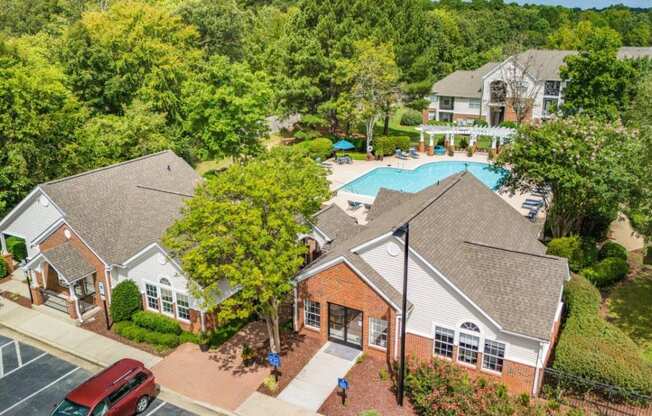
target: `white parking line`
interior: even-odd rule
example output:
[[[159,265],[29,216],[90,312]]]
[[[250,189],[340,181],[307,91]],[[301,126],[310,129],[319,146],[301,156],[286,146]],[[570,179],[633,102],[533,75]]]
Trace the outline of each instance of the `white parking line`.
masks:
[[[67,377],[75,372],[81,368],[77,367],[72,370],[42,388],[26,397],[1,412],[0,411],[0,416],[4,414],[35,396],[41,392],[49,388]]]
[[[23,364],[16,368],[9,371],[1,376],[0,375],[0,379],[1,379],[8,376],[16,371],[21,369],[30,364],[43,357],[47,355],[45,352]]]
[[[156,412],[166,404],[168,404],[165,402],[163,402],[160,404],[146,415],[147,416],[153,415]],[[1,412],[0,414],[1,416]]]

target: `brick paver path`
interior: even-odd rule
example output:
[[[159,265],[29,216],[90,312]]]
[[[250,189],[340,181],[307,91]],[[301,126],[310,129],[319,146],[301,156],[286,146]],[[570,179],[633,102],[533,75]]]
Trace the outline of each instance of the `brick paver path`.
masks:
[[[265,377],[270,374],[269,368],[259,365],[247,367],[242,364],[241,356],[242,346],[246,343],[253,346],[267,339],[266,331],[263,322],[252,322],[216,350],[204,353],[200,351],[198,346],[193,344],[184,344],[157,364],[152,369],[159,383],[191,399],[232,411],[238,408],[259,386]]]

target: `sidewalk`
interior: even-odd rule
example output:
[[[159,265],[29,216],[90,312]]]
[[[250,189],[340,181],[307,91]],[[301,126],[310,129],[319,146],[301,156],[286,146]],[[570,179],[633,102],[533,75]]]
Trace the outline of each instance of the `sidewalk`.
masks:
[[[345,376],[355,363],[361,351],[342,345],[329,342],[317,353],[283,391],[278,395],[278,399],[314,412],[318,410],[331,393],[337,386],[338,378]]]
[[[267,416],[318,416],[319,414],[266,395],[255,391],[237,410],[237,413],[242,416],[258,416],[262,415]]]
[[[5,326],[14,331],[36,339],[46,344],[88,361],[106,367],[123,358],[132,358],[140,361],[150,368],[159,362],[161,358],[94,333],[80,328],[72,323],[51,316],[35,309],[28,309],[21,306],[4,298],[0,297],[0,324]]]

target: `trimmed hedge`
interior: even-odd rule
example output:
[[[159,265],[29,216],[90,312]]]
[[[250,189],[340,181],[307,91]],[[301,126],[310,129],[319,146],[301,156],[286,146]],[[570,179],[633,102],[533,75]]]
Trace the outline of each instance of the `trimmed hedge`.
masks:
[[[312,158],[317,158],[326,159],[333,151],[333,144],[330,139],[321,137],[323,138],[317,138],[309,142],[309,151]]]
[[[612,257],[619,258],[624,260],[628,260],[628,255],[627,251],[625,247],[611,240],[604,243],[598,252],[598,256],[600,260]]]
[[[141,304],[141,294],[135,282],[131,280],[125,280],[116,285],[112,292],[112,301],[110,307],[111,318],[114,322],[129,321],[136,312],[142,309]]]
[[[629,271],[629,265],[625,259],[614,257],[609,257],[590,267],[586,268],[581,271],[581,274],[598,288],[603,288],[611,285],[623,279]]]
[[[113,328],[117,334],[133,341],[171,348],[178,346],[180,342],[179,336],[175,334],[156,332],[141,327],[130,321],[122,321],[114,324]]]
[[[14,260],[17,262],[19,262],[27,258],[27,250],[26,245],[24,240],[18,237],[11,236],[6,239],[7,249],[12,255]]]
[[[569,311],[555,351],[554,368],[584,378],[638,392],[647,395],[652,394],[652,367],[642,359],[639,348],[629,337],[618,328],[601,318],[598,313],[601,300],[599,291],[582,276],[574,275],[566,285],[564,292],[564,298]],[[567,386],[577,388],[581,386]]]
[[[593,241],[589,239],[584,240],[577,236],[555,238],[548,243],[547,254],[567,258],[569,263],[569,267],[572,271],[577,272],[594,264],[597,259],[598,253],[597,247]]]
[[[422,124],[423,120],[422,114],[418,111],[411,109],[407,109],[401,116],[400,120],[400,124],[404,126],[416,126]]]
[[[406,136],[381,136],[376,138],[373,142],[374,152],[377,155],[390,156],[394,154],[397,148],[403,151],[408,151],[411,145],[410,137]]]
[[[181,344],[191,342],[189,343],[199,344],[200,340],[199,336],[191,332],[183,331],[179,337],[179,343]]]
[[[6,277],[8,273],[8,266],[4,258],[2,257],[0,257],[0,279]]]
[[[157,313],[146,311],[139,311],[132,315],[132,321],[137,325],[143,328],[156,332],[173,334],[178,335],[182,334],[182,329],[179,323],[175,320]]]

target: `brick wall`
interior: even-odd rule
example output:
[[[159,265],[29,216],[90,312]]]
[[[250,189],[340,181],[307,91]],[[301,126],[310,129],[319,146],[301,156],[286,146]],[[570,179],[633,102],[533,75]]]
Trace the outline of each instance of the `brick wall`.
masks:
[[[96,292],[95,301],[97,305],[101,305],[101,301],[100,299],[98,286],[99,281],[105,281],[104,285],[107,291],[111,290],[110,282],[107,281],[105,274],[105,265],[76,234],[76,233],[71,230],[71,236],[69,240],[65,239],[64,230],[70,228],[65,224],[63,224],[45,240],[40,243],[38,248],[42,251],[46,251],[62,244],[68,242],[79,251],[81,255],[85,258],[87,262],[95,268],[96,272],[95,290]]]
[[[480,119],[480,115],[478,114],[468,114],[454,113],[453,116],[453,120],[455,121],[459,120],[474,119]]]
[[[392,307],[384,300],[352,270],[345,263],[340,263],[300,283],[298,291],[298,327],[304,335],[318,337],[324,344],[328,339],[328,302],[363,311],[363,330],[362,337],[363,351],[368,354],[379,358],[388,360],[393,356],[395,325],[396,314]],[[386,352],[368,345],[369,317],[384,319],[388,321],[388,347]],[[304,327],[304,319],[303,298],[320,303],[320,330],[317,331]]]
[[[517,394],[524,393],[531,394],[534,381],[534,377],[535,371],[534,367],[506,360],[504,362],[503,371],[500,375],[482,370],[482,352],[478,353],[478,361],[475,367],[468,365],[461,364],[457,362],[457,346],[454,345],[452,362],[466,370],[474,377],[483,377],[497,381],[506,385],[510,392]],[[406,333],[406,352],[408,357],[422,361],[427,361],[433,358],[433,339],[410,333]]]

